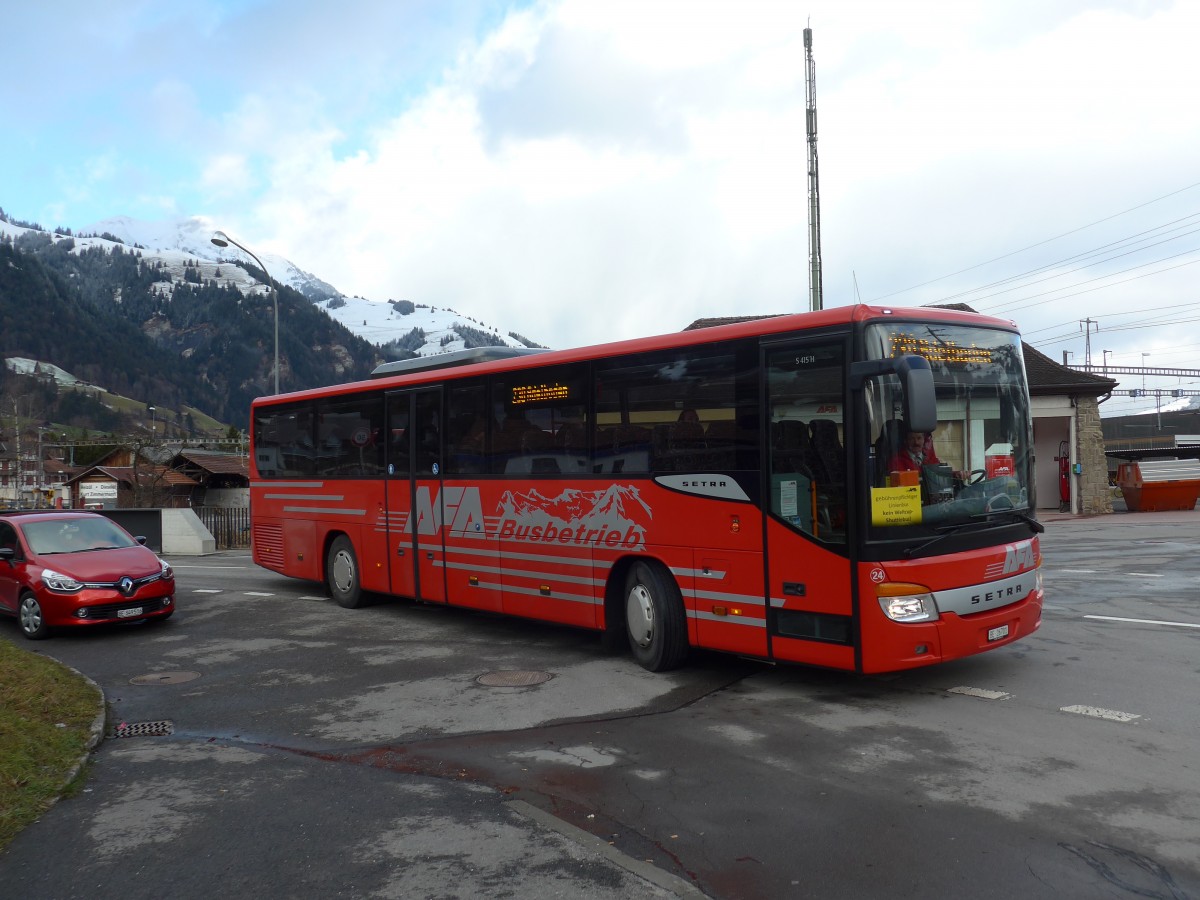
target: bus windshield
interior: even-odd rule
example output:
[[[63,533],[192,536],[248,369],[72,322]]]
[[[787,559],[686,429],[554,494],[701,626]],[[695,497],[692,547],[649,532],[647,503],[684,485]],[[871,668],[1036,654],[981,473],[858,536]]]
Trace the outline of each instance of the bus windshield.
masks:
[[[951,324],[895,322],[868,326],[865,332],[867,358],[880,360],[915,354],[927,360],[932,368],[937,407],[937,427],[931,432],[918,432],[907,427],[902,381],[892,374],[867,379],[864,405],[868,488],[865,499],[868,540],[916,539],[949,533],[969,525],[982,527],[991,522],[1007,524],[1029,516],[1034,507],[1031,421],[1021,344],[1017,334],[995,329]]]

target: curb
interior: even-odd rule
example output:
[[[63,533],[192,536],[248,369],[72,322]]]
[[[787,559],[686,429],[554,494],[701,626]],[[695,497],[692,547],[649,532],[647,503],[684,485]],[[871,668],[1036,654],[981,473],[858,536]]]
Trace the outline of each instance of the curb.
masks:
[[[104,739],[107,708],[106,698],[102,688],[87,675],[72,667],[60,662],[65,668],[82,679],[95,690],[99,698],[98,711],[90,726],[88,740],[81,754],[66,775],[59,789],[58,794],[50,804],[52,807],[61,797],[63,792],[77,777],[90,756]]]

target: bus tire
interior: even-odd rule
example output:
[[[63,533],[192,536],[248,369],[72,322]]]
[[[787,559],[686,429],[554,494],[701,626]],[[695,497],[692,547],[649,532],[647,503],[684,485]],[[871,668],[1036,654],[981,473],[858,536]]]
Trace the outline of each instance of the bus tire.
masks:
[[[659,672],[679,667],[688,654],[687,623],[680,591],[673,577],[661,564],[639,561],[631,567],[625,582],[625,622],[630,644],[635,660],[648,671]]]
[[[332,597],[342,608],[358,608],[364,604],[364,592],[362,591],[358,564],[352,543],[346,535],[339,535],[330,546],[326,561],[326,583]]]

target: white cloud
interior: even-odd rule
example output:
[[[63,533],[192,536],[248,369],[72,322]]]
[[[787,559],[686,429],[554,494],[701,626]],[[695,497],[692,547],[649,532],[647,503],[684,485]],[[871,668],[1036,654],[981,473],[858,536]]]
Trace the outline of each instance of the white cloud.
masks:
[[[806,9],[786,0],[540,0],[526,5],[347,2],[343,16],[316,2],[267,0],[252,11],[116,25],[122,47],[148,46],[145,60],[114,60],[114,83],[129,89],[129,108],[166,118],[149,126],[168,165],[157,179],[134,161],[118,127],[87,156],[112,162],[105,179],[82,178],[83,166],[63,168],[62,181],[112,188],[131,179],[150,204],[187,193],[189,179],[207,198],[202,210],[262,251],[279,253],[351,294],[443,305],[559,347],[677,329],[699,316],[803,309],[807,296],[807,181],[803,28],[812,22],[816,62],[826,305],[876,298],[913,305],[955,297],[1017,320],[1052,357],[1084,350],[1078,319],[1099,319],[1093,354],[1136,364],[1147,347],[1162,360],[1197,358],[1200,334],[1184,307],[1160,329],[1123,329],[1143,310],[1196,302],[1194,267],[1148,276],[1109,274],[1116,286],[1037,297],[1044,285],[993,297],[978,287],[1042,267],[1073,268],[1067,259],[1197,211],[1197,188],[1150,203],[1196,183],[1192,48],[1200,42],[1200,4],[1167,0],[1013,0],[1010,4],[815,0]],[[1181,251],[1200,252],[1193,236],[1058,280],[1065,285]],[[82,52],[89,42],[73,33],[64,39]]]

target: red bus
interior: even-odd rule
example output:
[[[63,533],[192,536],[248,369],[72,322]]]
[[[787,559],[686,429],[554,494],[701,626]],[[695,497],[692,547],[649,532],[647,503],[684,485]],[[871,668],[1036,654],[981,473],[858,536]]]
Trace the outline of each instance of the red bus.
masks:
[[[1011,322],[953,310],[884,308],[859,305],[563,351],[469,351],[385,364],[372,380],[258,399],[252,406],[251,514],[254,562],[284,575],[324,582],[341,607],[357,607],[372,593],[497,612],[598,630],[652,672],[679,666],[691,647],[866,673],[905,669],[986,651],[1025,637],[1040,626],[1043,597],[1034,492],[1030,405],[1019,334]]]

